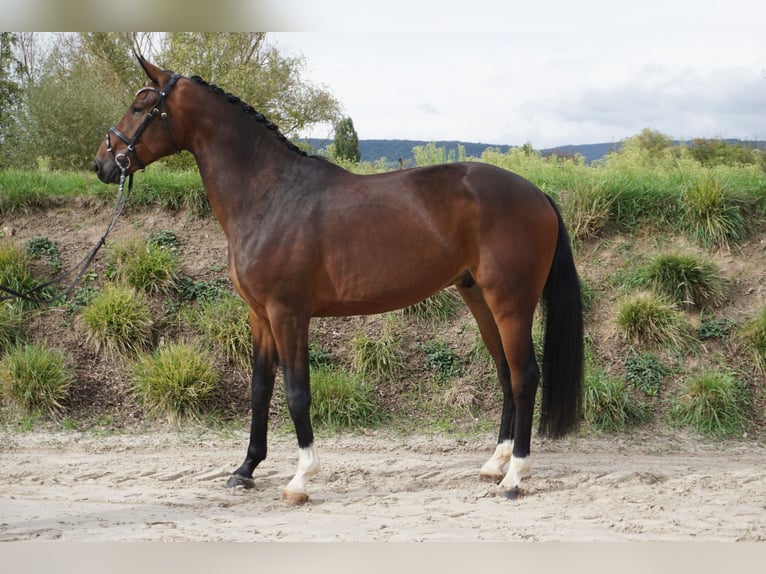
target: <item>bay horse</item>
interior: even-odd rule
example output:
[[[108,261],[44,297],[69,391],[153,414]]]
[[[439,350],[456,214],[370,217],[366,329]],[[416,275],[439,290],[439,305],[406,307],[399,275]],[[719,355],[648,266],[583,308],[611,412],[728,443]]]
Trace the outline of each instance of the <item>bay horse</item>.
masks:
[[[186,149],[196,160],[209,201],[228,241],[228,263],[234,288],[248,304],[253,343],[250,434],[245,461],[231,474],[226,486],[252,488],[254,468],[266,458],[268,415],[277,367],[282,367],[288,409],[298,437],[298,467],[281,498],[290,505],[308,501],[307,481],[320,468],[310,416],[309,324],[312,317],[377,314],[412,305],[453,284],[477,321],[481,336],[495,364],[503,398],[498,441],[493,454],[478,472],[481,478],[500,482],[500,492],[512,499],[520,493],[521,479],[529,474],[533,411],[540,373],[532,342],[533,314],[541,301],[545,323],[539,433],[559,437],[575,429],[580,419],[583,369],[583,324],[580,286],[565,225],[553,200],[520,175],[480,162],[454,163],[394,171],[375,175],[355,175],[322,158],[306,154],[288,141],[269,120],[238,98],[197,77],[184,77],[137,57],[149,80],[98,149],[93,168],[103,183],[114,183],[158,159]]]

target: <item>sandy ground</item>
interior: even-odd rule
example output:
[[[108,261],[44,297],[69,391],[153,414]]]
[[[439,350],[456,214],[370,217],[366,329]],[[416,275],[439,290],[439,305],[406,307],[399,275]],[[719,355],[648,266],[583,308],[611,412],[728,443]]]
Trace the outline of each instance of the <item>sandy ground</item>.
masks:
[[[498,486],[478,481],[478,469],[494,449],[492,437],[472,440],[424,436],[344,435],[317,439],[322,469],[309,484],[311,499],[305,506],[287,507],[280,500],[281,489],[291,478],[298,460],[293,437],[271,435],[269,457],[256,471],[257,489],[231,491],[224,488],[226,477],[242,460],[247,436],[188,431],[97,436],[92,433],[0,433],[0,540],[135,541],[766,541],[766,446],[757,442],[705,443],[691,437],[666,436],[651,442],[648,435],[611,439],[533,440],[532,476],[525,480],[525,496],[513,502],[498,496]]]

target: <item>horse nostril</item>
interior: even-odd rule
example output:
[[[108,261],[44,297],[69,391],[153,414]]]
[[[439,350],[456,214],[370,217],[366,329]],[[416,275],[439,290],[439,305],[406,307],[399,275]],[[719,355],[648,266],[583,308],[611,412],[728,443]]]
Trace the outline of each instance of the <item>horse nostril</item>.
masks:
[[[93,166],[94,172],[97,174],[99,174],[100,170],[100,166],[98,162],[96,161],[94,161]]]

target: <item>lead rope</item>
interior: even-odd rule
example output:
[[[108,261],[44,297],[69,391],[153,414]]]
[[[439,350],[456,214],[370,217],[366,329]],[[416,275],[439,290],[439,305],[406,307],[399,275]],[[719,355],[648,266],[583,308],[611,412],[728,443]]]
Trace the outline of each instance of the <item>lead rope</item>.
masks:
[[[107,237],[114,227],[130,197],[133,185],[133,174],[127,175],[128,164],[123,166],[120,162],[116,162],[121,171],[119,183],[119,189],[112,215],[105,231],[86,257],[73,269],[65,273],[60,274],[47,282],[23,292],[19,292],[6,286],[0,285],[0,291],[8,294],[0,297],[0,301],[15,299],[21,299],[29,302],[51,304],[59,300],[67,298],[79,283],[92,263],[97,253],[105,243]],[[34,295],[46,288],[61,282],[79,269],[79,271],[71,284],[61,293],[54,297],[41,297]],[[125,184],[127,180],[127,192],[125,192]]]

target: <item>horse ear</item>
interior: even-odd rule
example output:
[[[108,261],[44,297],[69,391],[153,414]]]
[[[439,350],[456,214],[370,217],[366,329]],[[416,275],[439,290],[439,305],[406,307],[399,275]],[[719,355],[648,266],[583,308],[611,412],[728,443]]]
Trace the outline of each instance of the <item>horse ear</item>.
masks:
[[[161,69],[148,62],[144,57],[135,52],[134,54],[145,73],[152,82],[158,85],[161,85],[159,78],[162,71]]]

